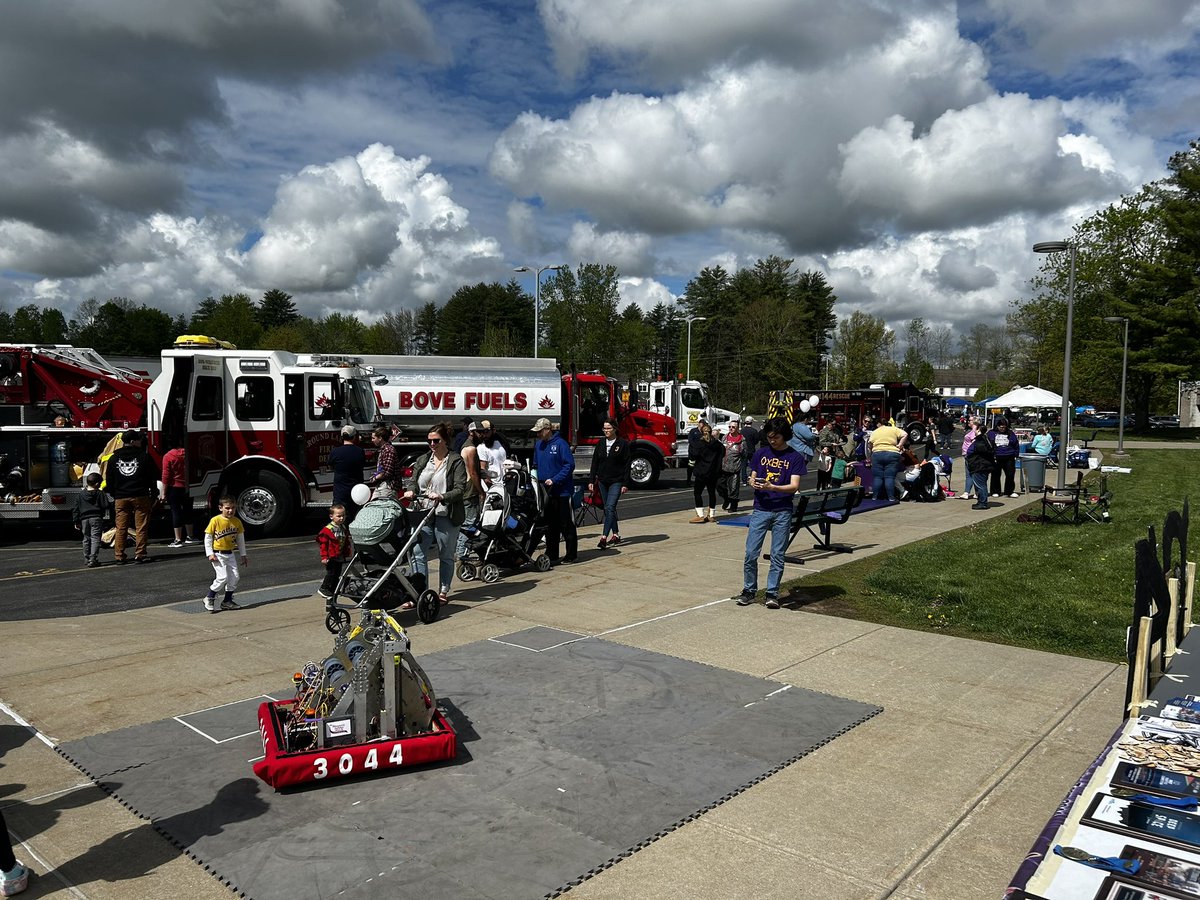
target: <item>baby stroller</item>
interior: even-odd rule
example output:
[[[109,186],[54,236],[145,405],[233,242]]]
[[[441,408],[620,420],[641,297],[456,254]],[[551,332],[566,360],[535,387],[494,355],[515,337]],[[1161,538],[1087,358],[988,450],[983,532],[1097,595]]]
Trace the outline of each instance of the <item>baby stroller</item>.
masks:
[[[425,576],[413,570],[413,550],[419,539],[420,529],[431,520],[436,511],[435,506],[418,519],[393,499],[375,499],[365,504],[349,527],[355,552],[344,568],[332,598],[327,605],[326,629],[335,634],[350,623],[350,609],[371,609],[394,610],[408,603],[414,604],[421,623],[428,624],[436,620],[440,609],[438,592],[427,589]],[[348,605],[337,602],[342,597],[353,602]]]
[[[484,496],[479,524],[468,528],[467,549],[475,556],[475,561],[467,560],[460,562],[457,573],[461,580],[470,581],[478,577],[490,585],[499,579],[502,567],[516,569],[531,563],[542,572],[550,570],[550,559],[543,554],[532,557],[544,535],[543,509],[544,501],[541,486],[532,481],[527,470],[516,464],[507,467],[503,481],[493,484]]]

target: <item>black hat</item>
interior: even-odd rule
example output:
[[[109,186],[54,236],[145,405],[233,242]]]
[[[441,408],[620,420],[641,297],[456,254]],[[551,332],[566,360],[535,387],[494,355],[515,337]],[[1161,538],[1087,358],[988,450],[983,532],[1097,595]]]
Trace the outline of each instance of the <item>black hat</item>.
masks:
[[[123,432],[122,437],[122,444],[128,444],[134,442],[142,442],[142,434],[138,431],[134,429],[130,429]]]

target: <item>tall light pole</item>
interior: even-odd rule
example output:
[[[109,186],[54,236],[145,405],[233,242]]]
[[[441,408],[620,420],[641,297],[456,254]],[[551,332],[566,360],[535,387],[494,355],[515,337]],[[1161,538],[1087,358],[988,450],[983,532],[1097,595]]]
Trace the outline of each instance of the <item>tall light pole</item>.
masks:
[[[568,267],[561,264],[536,267],[520,266],[512,271],[524,273],[531,271],[535,273],[535,316],[533,346],[533,357],[538,358],[538,347],[540,327],[539,315],[540,311],[540,276],[543,271],[552,270],[557,271]]]
[[[690,360],[691,338],[691,327],[693,322],[700,321],[707,321],[706,317],[693,316],[689,316],[684,319],[687,324],[687,355],[686,376],[685,380],[690,381]]]
[[[1119,419],[1118,446],[1115,456],[1126,456],[1123,445],[1125,418],[1126,385],[1128,350],[1129,318],[1117,316],[1108,316],[1103,318],[1105,322],[1114,324],[1123,323],[1124,327],[1123,356]]]
[[[1033,244],[1032,250],[1037,253],[1045,253],[1070,252],[1070,263],[1068,287],[1068,301],[1064,355],[1061,420],[1060,427],[1060,443],[1056,489],[1060,491],[1065,489],[1067,462],[1067,449],[1069,437],[1070,403],[1069,399],[1071,364],[1073,319],[1073,297],[1077,250],[1075,245],[1068,241],[1048,241]]]

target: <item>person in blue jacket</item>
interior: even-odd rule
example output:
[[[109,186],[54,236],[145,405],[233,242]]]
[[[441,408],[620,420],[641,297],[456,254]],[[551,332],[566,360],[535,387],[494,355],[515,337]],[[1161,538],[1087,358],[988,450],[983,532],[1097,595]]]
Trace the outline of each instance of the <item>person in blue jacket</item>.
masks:
[[[577,562],[578,539],[571,502],[574,489],[574,459],[569,444],[552,427],[550,420],[544,417],[537,420],[531,430],[537,434],[533,462],[540,482],[548,492],[545,510],[546,524],[546,553],[552,564]],[[565,545],[565,555],[559,558],[560,535]]]

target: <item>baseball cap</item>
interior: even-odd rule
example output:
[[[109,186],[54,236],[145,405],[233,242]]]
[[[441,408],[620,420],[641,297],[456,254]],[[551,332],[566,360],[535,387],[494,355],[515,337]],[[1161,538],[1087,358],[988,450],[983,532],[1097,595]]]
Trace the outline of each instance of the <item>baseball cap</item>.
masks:
[[[754,416],[746,416],[745,421],[747,423],[752,423],[755,421],[753,417]]]
[[[551,428],[552,424],[548,418],[542,417],[536,421],[531,429],[532,432],[539,432],[544,429]]]
[[[476,422],[472,421],[467,425],[467,431],[469,432],[476,431],[480,430]]]

